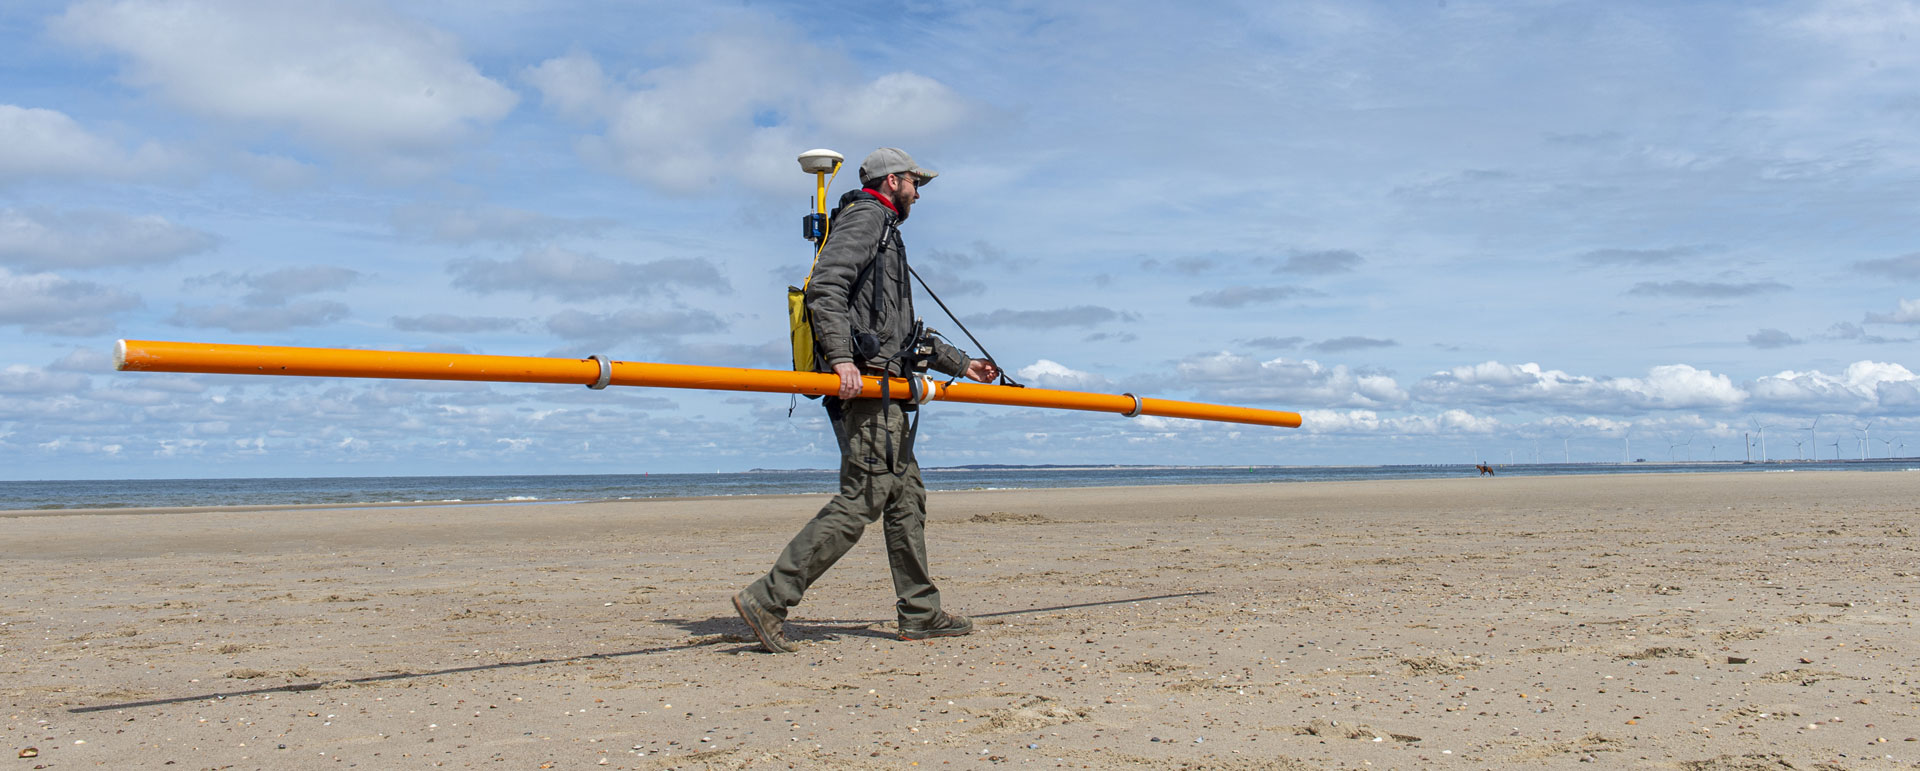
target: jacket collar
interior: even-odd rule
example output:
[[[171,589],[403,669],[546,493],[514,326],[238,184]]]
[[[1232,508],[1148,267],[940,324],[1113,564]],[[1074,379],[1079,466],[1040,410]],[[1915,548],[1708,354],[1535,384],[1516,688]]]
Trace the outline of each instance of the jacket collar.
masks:
[[[891,211],[898,216],[898,210],[894,203],[885,196],[870,188],[864,188],[858,192],[867,194]]]

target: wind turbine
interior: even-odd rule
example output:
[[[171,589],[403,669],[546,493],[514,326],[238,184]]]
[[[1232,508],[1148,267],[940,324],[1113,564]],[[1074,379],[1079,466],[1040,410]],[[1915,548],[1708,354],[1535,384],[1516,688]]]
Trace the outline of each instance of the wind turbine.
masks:
[[[1867,457],[1866,447],[1870,445],[1870,429],[1872,422],[1870,421],[1863,426],[1854,431],[1860,433],[1861,459],[1866,461]]]
[[[1840,444],[1838,439],[1837,439],[1829,445],[1835,449],[1836,455],[1836,461],[1840,459]]]
[[[1680,447],[1687,447],[1686,461],[1691,461],[1690,452],[1690,445],[1694,435],[1689,435],[1686,441],[1682,442],[1675,442],[1670,435],[1667,438],[1669,442],[1670,463],[1674,461],[1674,449]]]
[[[1894,439],[1882,439],[1883,444],[1887,446],[1887,458],[1891,460],[1893,456],[1892,451],[1894,443]]]
[[[1761,462],[1765,464],[1768,460],[1765,442],[1764,429],[1769,427],[1758,423],[1757,418],[1750,418],[1750,422],[1755,428],[1758,433],[1761,452]]]
[[[1815,430],[1818,424],[1819,416],[1815,416],[1813,420],[1807,428],[1809,435],[1809,441],[1812,445],[1814,449],[1815,460],[1817,461],[1817,451],[1818,445]]]
[[[1796,446],[1796,456],[1802,459],[1805,459],[1805,454],[1801,448],[1806,444],[1806,440],[1795,439],[1794,442]]]

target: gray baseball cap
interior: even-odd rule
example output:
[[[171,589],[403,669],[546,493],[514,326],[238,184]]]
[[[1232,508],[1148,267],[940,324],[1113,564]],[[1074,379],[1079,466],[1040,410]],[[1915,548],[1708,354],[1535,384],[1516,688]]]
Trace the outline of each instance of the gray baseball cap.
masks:
[[[911,173],[916,177],[917,184],[925,185],[938,175],[938,172],[919,167],[908,153],[898,148],[884,147],[874,151],[865,158],[860,168],[860,178],[863,184],[890,174]]]

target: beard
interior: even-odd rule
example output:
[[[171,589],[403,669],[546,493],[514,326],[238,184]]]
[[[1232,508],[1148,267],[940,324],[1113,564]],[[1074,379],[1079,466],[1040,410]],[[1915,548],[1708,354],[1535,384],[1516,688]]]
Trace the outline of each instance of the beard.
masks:
[[[910,209],[913,202],[913,196],[907,194],[902,190],[897,190],[889,194],[889,198],[894,205],[900,220],[903,221],[908,218]]]

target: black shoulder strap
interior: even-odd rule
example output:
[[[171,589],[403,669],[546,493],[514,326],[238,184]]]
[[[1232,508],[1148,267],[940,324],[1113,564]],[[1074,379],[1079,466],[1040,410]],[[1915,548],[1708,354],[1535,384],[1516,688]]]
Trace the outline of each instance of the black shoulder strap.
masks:
[[[862,282],[873,283],[873,294],[875,302],[869,305],[869,326],[877,331],[880,313],[879,304],[880,296],[877,273],[883,269],[879,264],[878,258],[886,243],[896,235],[897,229],[893,223],[887,221],[882,228],[879,240],[869,248],[869,261],[857,274],[849,289],[849,303],[857,294]],[[858,199],[835,207],[830,213],[828,231],[830,238],[833,231],[830,223],[838,219],[843,211],[866,200],[873,200],[875,206],[884,206],[875,199]]]

